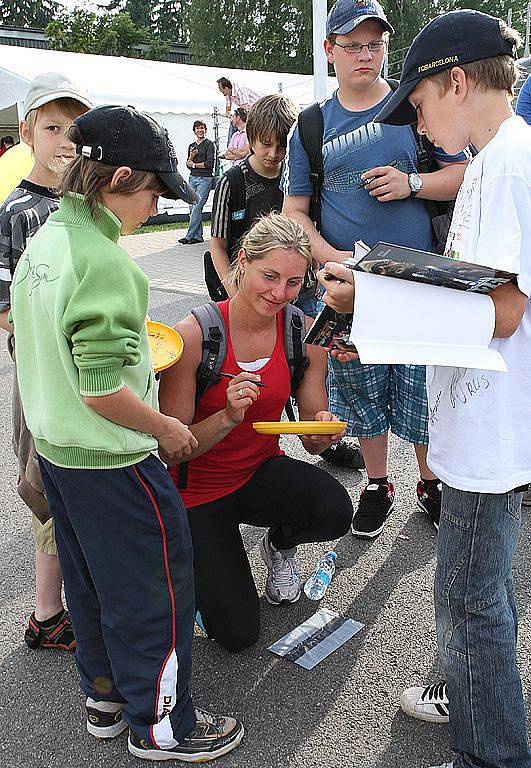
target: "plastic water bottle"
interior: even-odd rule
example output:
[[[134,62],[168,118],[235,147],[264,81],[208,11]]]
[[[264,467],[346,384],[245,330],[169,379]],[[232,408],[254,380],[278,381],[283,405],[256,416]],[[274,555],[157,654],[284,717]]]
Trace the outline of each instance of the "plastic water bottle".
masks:
[[[335,565],[337,553],[332,550],[326,553],[323,557],[319,559],[314,570],[305,582],[304,591],[308,598],[315,601],[321,600],[324,596],[329,585],[335,573]]]

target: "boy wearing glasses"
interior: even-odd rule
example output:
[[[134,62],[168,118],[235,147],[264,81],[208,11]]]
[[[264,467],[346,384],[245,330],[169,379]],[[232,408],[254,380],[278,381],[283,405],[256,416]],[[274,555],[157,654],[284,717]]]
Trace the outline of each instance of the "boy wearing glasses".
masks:
[[[320,105],[324,123],[323,150],[324,182],[321,191],[321,232],[317,231],[308,214],[313,187],[310,177],[310,164],[296,125],[290,134],[283,178],[285,198],[283,212],[300,222],[310,237],[313,253],[319,262],[342,261],[351,254],[354,242],[359,239],[372,247],[380,240],[431,251],[435,249],[430,216],[422,199],[448,200],[455,198],[464,174],[464,155],[451,157],[436,149],[436,157],[440,169],[432,173],[419,174],[415,136],[410,126],[395,128],[373,123],[373,119],[391,96],[392,86],[380,75],[392,29],[378,0],[338,0],[328,14],[324,48],[328,62],[334,65],[339,89]],[[427,408],[424,367],[399,365],[361,365],[357,359],[344,365],[330,358],[330,410],[349,423],[349,434],[359,437],[368,477],[350,528],[354,536],[371,539],[379,535],[394,507],[394,488],[387,475],[388,430],[414,445],[420,473],[417,489],[417,502],[438,527],[441,487],[438,479],[427,467]]]

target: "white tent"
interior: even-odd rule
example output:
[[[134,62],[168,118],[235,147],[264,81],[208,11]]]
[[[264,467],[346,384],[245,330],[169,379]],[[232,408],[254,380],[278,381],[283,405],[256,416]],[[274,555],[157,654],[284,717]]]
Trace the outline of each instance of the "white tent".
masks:
[[[181,169],[184,169],[188,144],[194,139],[192,128],[193,120],[200,118],[206,122],[209,129],[208,135],[213,138],[213,111],[215,106],[221,114],[221,137],[225,136],[228,128],[227,120],[223,117],[225,110],[225,101],[215,82],[222,74],[263,94],[281,90],[303,106],[313,102],[313,76],[307,75],[227,69],[133,59],[53,51],[0,45],[0,127],[15,128],[17,119],[14,105],[23,101],[28,82],[38,74],[53,71],[63,72],[86,87],[95,104],[130,104],[149,113],[159,122],[167,127],[175,147]],[[335,79],[329,77],[329,91],[335,87]]]

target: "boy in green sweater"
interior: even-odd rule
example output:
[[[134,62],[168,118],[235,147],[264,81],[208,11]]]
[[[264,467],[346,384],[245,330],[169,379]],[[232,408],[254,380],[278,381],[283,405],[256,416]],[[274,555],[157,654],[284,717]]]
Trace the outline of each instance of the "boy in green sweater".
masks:
[[[188,428],[177,419],[159,414],[145,322],[149,295],[147,277],[117,243],[119,236],[131,232],[157,210],[158,195],[192,202],[193,196],[176,170],[175,152],[166,131],[147,116],[130,107],[103,106],[78,118],[69,132],[78,156],[63,178],[60,207],[34,237],[19,261],[12,283],[12,310],[17,342],[16,355],[21,396],[28,425],[34,438],[46,492],[55,519],[58,550],[77,643],[76,660],[86,698],[88,732],[98,737],[115,737],[129,725],[129,751],[144,759],[208,760],[231,751],[243,738],[243,726],[234,718],[212,715],[194,707],[189,692],[194,611],[192,548],[185,509],[164,466],[152,453],[158,448],[171,458],[189,454],[198,443]]]

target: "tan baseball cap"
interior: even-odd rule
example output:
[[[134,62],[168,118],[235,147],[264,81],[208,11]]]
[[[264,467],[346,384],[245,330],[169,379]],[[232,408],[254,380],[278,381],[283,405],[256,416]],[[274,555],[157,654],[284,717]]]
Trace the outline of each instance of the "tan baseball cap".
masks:
[[[64,98],[71,98],[79,102],[88,108],[92,108],[92,102],[86,90],[80,85],[61,73],[49,72],[35,77],[29,84],[24,103],[24,118],[26,118],[29,112],[57,99]]]

